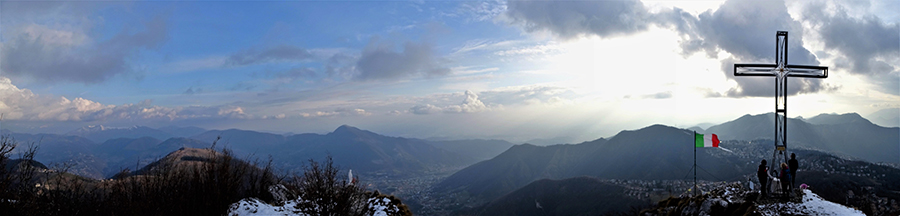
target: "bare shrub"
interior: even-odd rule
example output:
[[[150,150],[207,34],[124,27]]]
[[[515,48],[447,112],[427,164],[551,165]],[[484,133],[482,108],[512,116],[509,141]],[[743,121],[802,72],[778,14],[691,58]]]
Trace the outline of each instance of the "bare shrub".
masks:
[[[300,201],[295,208],[303,210],[305,214],[330,216],[335,215],[366,215],[371,212],[367,207],[368,195],[367,197],[364,185],[354,183],[352,179],[344,179],[338,176],[339,169],[333,165],[332,157],[328,156],[323,164],[321,164],[313,160],[309,160],[309,164],[304,167],[304,173],[299,176],[295,176],[288,184],[288,188],[298,193]]]
[[[397,197],[375,193],[367,193],[365,186],[341,173],[330,157],[320,163],[310,159],[302,174],[289,176],[276,174],[271,157],[266,161],[236,159],[230,150],[214,151],[214,145],[207,149],[181,149],[139,170],[133,171],[124,168],[111,179],[97,180],[83,177],[68,173],[71,164],[64,163],[49,169],[32,160],[38,148],[32,143],[17,160],[11,160],[10,156],[19,145],[10,137],[3,135],[0,139],[0,173],[0,215],[225,215],[232,204],[246,198],[254,197],[268,203],[278,203],[290,199],[300,200],[294,208],[303,210],[306,215],[369,215],[378,209],[371,208],[375,204],[386,207],[388,215],[412,215]],[[279,198],[273,197],[272,189]]]

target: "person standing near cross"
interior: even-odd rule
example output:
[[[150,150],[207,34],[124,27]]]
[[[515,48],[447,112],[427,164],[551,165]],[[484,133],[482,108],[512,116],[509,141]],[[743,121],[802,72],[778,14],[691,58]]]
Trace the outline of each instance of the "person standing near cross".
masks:
[[[828,78],[828,67],[819,66],[793,65],[788,64],[788,31],[777,31],[776,34],[775,64],[734,64],[734,76],[775,76],[775,82],[776,101],[775,106],[775,137],[774,141],[776,149],[773,155],[773,159],[771,165],[773,170],[778,170],[779,161],[788,162],[786,153],[787,143],[787,97],[788,93],[787,88],[787,77],[794,77],[819,78]]]
[[[791,174],[790,184],[790,188],[792,188],[793,189],[795,185],[796,174],[797,170],[799,167],[798,161],[797,161],[795,153],[791,153],[790,158],[791,158],[788,163]]]

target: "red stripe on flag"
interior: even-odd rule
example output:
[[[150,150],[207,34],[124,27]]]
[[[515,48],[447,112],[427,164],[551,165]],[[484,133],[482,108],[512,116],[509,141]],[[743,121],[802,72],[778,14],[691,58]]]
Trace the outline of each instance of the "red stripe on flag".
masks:
[[[719,147],[719,144],[720,142],[716,134],[712,134],[712,146],[715,147]]]

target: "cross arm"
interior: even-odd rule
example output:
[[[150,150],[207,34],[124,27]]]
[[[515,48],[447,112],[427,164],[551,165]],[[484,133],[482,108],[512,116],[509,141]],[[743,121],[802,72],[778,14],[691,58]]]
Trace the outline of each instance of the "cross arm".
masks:
[[[734,75],[737,76],[775,76],[774,70],[777,66],[774,64],[734,64]]]
[[[789,70],[788,76],[793,77],[801,77],[822,78],[828,78],[828,67],[817,66],[797,65],[788,65],[787,67]]]

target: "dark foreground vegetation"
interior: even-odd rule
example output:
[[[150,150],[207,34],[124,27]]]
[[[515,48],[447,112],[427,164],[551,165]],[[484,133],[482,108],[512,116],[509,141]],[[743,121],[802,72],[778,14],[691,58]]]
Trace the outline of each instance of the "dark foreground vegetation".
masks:
[[[33,143],[23,150],[17,160],[11,158],[17,148],[23,148],[9,136],[3,136],[0,145],[0,211],[4,215],[225,215],[232,204],[246,198],[256,198],[270,204],[281,205],[287,200],[305,200],[297,204],[304,215],[371,215],[373,211],[368,203],[372,197],[389,197],[399,211],[387,213],[401,215],[411,215],[407,207],[394,197],[366,191],[365,185],[338,174],[340,170],[334,166],[330,158],[321,163],[310,160],[301,174],[282,174],[275,171],[271,161],[247,160],[236,159],[229,150],[215,151],[215,143],[206,149],[183,148],[137,171],[123,170],[111,179],[97,180],[67,173],[65,164],[49,168],[33,160],[37,148]]]

